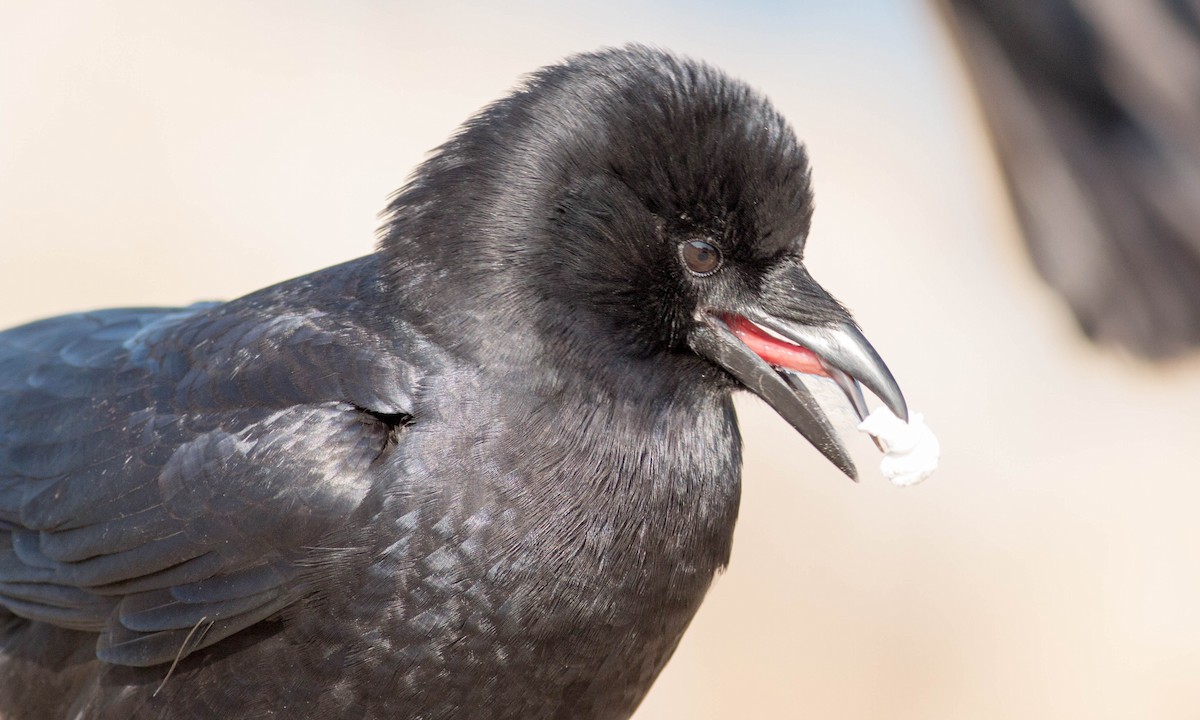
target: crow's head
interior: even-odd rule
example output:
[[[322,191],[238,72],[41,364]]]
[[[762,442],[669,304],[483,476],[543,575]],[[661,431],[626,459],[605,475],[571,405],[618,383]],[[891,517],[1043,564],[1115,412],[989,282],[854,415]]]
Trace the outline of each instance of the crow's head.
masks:
[[[465,352],[500,353],[513,337],[497,338],[497,329],[536,327],[535,338],[519,340],[524,351],[619,359],[649,359],[711,386],[744,386],[764,399],[842,470],[853,476],[852,464],[818,406],[792,373],[824,374],[839,383],[860,415],[865,409],[859,382],[871,389],[900,417],[907,418],[904,399],[893,377],[842,306],[810,277],[802,261],[813,208],[808,157],[785,120],[753,89],[709,67],[641,46],[581,55],[534,73],[519,91],[482,111],[424,164],[391,205],[382,243],[391,282],[406,288],[405,297],[428,298],[428,315],[454,327]]]

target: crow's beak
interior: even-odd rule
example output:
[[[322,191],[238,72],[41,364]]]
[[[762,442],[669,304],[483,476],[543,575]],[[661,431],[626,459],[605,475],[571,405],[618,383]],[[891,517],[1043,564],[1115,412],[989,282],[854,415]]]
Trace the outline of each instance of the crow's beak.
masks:
[[[705,314],[692,335],[692,346],[695,351],[725,369],[747,388],[765,401],[843,472],[856,480],[856,470],[831,425],[814,398],[794,374],[812,374],[830,377],[839,385],[861,419],[868,413],[859,383],[873,391],[894,414],[907,421],[908,413],[903,395],[891,373],[862,333],[849,321],[811,325],[776,316],[752,307],[740,313]]]

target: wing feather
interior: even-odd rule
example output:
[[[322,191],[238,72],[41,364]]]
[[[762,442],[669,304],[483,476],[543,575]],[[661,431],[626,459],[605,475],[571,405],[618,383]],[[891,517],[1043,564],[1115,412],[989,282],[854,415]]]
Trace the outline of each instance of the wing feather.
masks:
[[[98,633],[97,656],[111,663],[140,666],[168,662],[265,619],[313,590],[324,563],[313,561],[312,552],[331,536],[350,532],[351,519],[375,483],[374,463],[392,437],[376,417],[410,413],[418,375],[416,334],[408,335],[409,348],[363,326],[364,306],[371,301],[373,260],[361,260],[224,304],[204,304],[182,309],[114,310],[53,318],[0,333],[0,606],[31,620]]]

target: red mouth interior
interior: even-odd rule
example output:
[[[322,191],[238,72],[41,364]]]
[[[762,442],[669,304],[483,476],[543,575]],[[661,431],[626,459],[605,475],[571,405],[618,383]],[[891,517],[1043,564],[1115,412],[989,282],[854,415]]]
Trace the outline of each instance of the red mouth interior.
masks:
[[[815,353],[803,347],[787,342],[768,334],[748,319],[734,315],[726,315],[722,319],[742,342],[769,364],[802,373],[829,377],[828,374]]]

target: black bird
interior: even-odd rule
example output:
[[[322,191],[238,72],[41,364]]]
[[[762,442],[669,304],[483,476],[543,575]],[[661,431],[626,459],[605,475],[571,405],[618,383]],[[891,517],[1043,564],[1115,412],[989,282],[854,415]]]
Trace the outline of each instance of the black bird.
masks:
[[[1200,74],[1200,3],[1178,0],[936,0],[974,80],[1033,260],[1044,277],[1067,301],[1086,335],[1153,359],[1173,358],[1200,347],[1200,114],[1196,85]]]
[[[806,153],[777,111],[749,87],[699,63],[637,46],[577,56],[534,73],[517,91],[483,110],[426,161],[389,205],[377,253],[227,302],[186,307],[108,310],[49,319],[0,333],[0,714],[7,718],[623,718],[630,715],[668,659],[728,553],[739,499],[740,441],[730,393],[745,388],[762,397],[842,470],[854,469],[817,405],[788,372],[828,374],[862,407],[856,377],[900,416],[907,415],[898,386],[842,306],[812,280],[801,261],[813,207]]]

